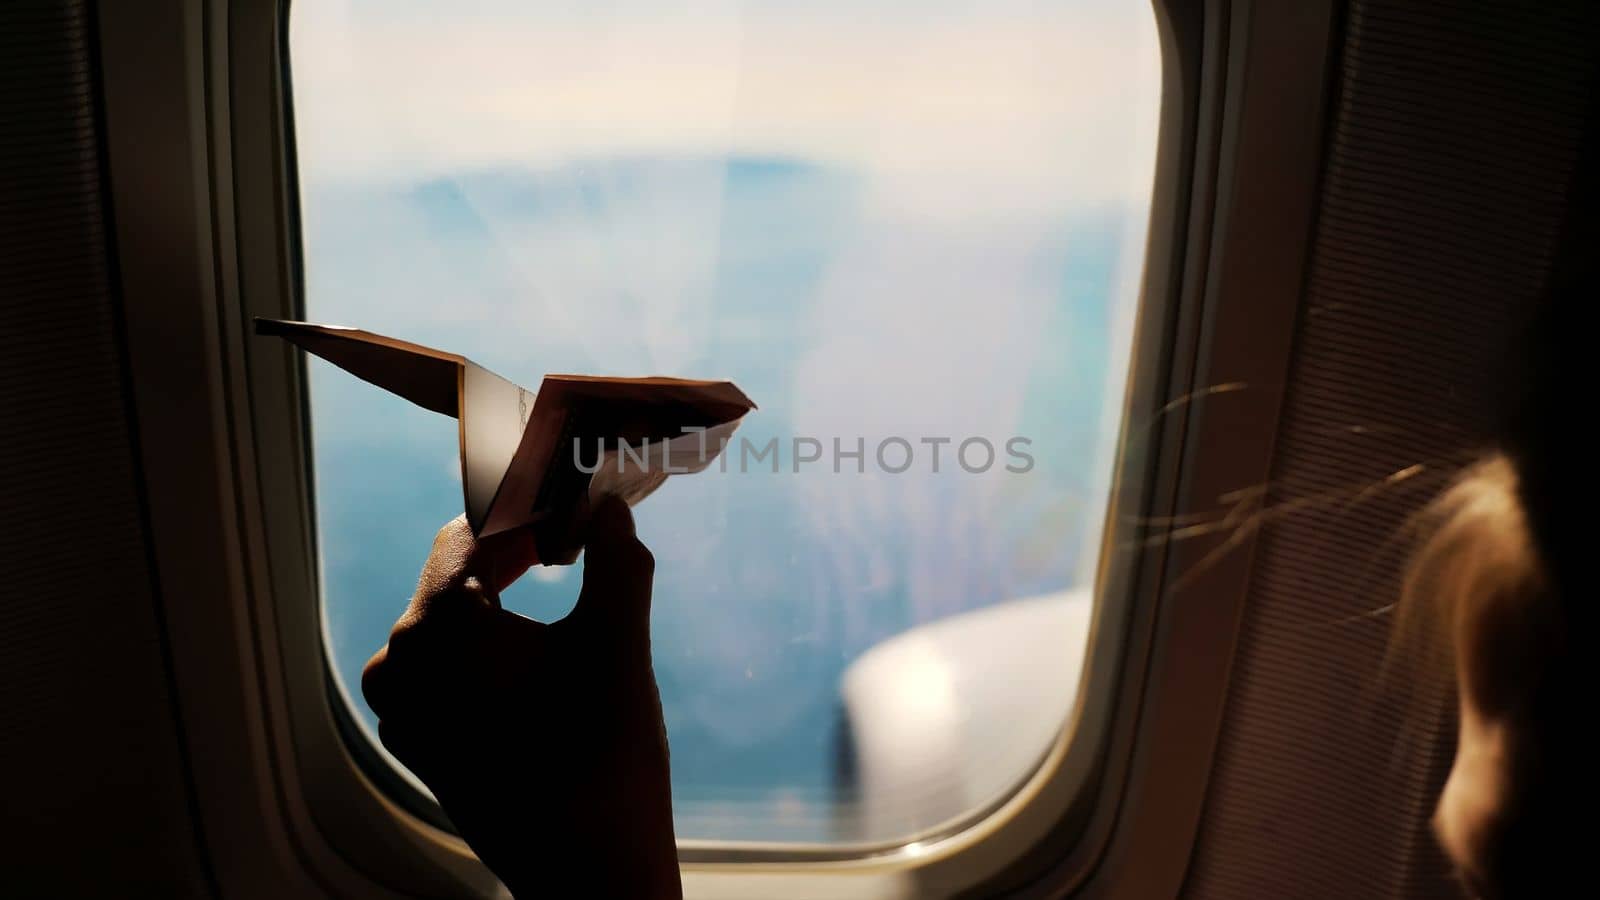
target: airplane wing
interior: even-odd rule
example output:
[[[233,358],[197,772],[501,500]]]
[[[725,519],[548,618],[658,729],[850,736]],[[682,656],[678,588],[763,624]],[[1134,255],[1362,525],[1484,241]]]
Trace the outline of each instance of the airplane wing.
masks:
[[[428,410],[456,418],[460,405],[460,370],[467,362],[464,357],[357,329],[285,320],[256,318],[255,325],[256,334],[279,336],[369,382],[398,395]]]
[[[256,333],[279,336],[373,384],[423,407],[458,419],[464,504],[470,526],[478,534],[487,520],[496,495],[515,455],[534,404],[534,394],[459,355],[352,328],[257,318]]]

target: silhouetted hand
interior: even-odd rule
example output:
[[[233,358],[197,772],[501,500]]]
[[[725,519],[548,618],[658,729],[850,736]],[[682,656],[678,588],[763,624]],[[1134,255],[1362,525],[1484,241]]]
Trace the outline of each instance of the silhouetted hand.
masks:
[[[517,897],[681,898],[671,811],[667,745],[650,655],[649,614],[653,558],[636,537],[630,511],[621,500],[599,502],[588,521],[582,592],[571,615],[548,625],[502,610],[497,595],[538,559],[531,532],[522,530],[475,541],[464,519],[453,520],[439,532],[414,598],[391,632],[389,643],[366,663],[362,691],[378,717],[382,744],[428,785],[467,843]]]

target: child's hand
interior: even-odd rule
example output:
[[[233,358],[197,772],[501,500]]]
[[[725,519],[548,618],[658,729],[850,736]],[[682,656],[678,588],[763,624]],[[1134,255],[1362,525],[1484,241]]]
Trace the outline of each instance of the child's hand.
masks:
[[[381,742],[430,788],[473,851],[519,896],[681,897],[671,813],[667,745],[650,655],[648,627],[653,558],[637,539],[627,504],[610,499],[597,504],[587,525],[583,586],[574,612],[552,625],[539,623],[501,609],[497,595],[537,560],[533,536],[526,529],[475,541],[463,518],[452,521],[440,531],[412,601],[364,672],[361,690],[378,718]]]

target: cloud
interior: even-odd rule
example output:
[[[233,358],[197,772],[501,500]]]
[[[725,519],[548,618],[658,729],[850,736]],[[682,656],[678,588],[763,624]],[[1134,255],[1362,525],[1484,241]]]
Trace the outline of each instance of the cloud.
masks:
[[[869,174],[886,211],[968,219],[986,213],[1049,212],[1064,195],[1079,205],[1119,205],[1146,193],[1160,75],[1151,11],[1142,4],[1082,5],[1047,11],[1009,4],[973,13],[939,4],[898,15],[872,15],[759,4],[709,3],[670,18],[620,3],[583,11],[543,4],[517,11],[428,17],[375,13],[334,1],[297,7],[291,30],[299,159],[306,179],[373,180],[411,179],[489,166],[544,166],[625,152],[701,155],[711,152],[774,154],[821,160]]]

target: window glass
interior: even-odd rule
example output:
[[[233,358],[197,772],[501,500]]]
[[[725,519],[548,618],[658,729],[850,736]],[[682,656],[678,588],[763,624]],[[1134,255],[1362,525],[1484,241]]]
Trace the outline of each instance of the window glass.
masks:
[[[673,752],[674,797],[681,839],[819,843],[899,841],[994,804],[1030,773],[1071,712],[1086,633],[1142,261],[1159,87],[1155,27],[1146,1],[602,2],[307,0],[294,6],[290,41],[308,320],[350,325],[461,353],[530,389],[548,372],[732,378],[761,406],[743,423],[727,469],[674,479],[636,510],[640,534],[658,558],[653,624],[656,665]],[[463,508],[455,425],[313,359],[309,364],[318,541],[331,666],[360,722],[374,722],[358,694],[359,672],[405,603],[436,529]],[[536,568],[504,597],[509,608],[548,621],[570,610],[580,578],[577,568]]]

